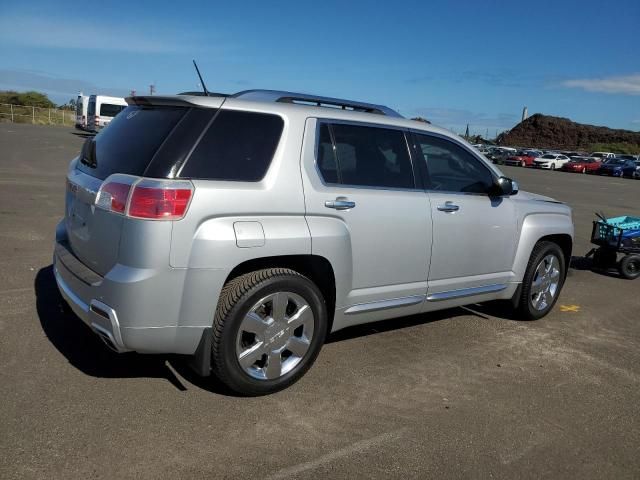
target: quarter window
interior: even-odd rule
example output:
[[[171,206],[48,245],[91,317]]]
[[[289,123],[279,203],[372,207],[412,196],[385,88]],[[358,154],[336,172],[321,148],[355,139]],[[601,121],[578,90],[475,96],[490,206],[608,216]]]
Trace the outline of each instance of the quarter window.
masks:
[[[326,124],[321,126],[320,133],[318,159],[319,169],[325,182],[349,185],[366,186],[384,188],[400,188],[411,189],[415,187],[412,166],[403,132],[399,130],[343,124],[331,124],[335,143],[335,150],[330,142],[329,128]],[[334,164],[337,170],[334,175],[332,168]]]
[[[448,140],[433,136],[416,134],[417,150],[422,154],[427,166],[428,176],[427,189],[452,192],[477,193],[487,194],[493,186],[494,181],[491,172],[477,159],[469,152],[460,146]]]
[[[227,110],[221,110],[187,161],[180,175],[182,177],[191,178],[255,182],[261,180],[266,173],[280,140],[284,124],[281,117],[269,114]]]

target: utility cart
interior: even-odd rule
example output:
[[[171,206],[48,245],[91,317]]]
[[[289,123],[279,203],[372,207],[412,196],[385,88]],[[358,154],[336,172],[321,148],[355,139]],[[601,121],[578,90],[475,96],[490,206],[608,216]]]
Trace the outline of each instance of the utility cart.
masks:
[[[603,214],[595,213],[600,219],[593,222],[591,242],[599,247],[588,252],[593,255],[593,263],[596,268],[604,269],[617,268],[622,277],[629,279],[634,279],[640,277],[640,217],[623,216],[612,218],[606,218]],[[618,261],[619,254],[623,255]]]

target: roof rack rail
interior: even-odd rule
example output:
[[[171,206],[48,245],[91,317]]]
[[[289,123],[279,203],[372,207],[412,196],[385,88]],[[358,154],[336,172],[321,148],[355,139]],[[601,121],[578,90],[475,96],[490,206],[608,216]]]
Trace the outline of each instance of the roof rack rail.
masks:
[[[290,92],[270,90],[245,90],[229,96],[247,100],[289,103],[311,106],[326,107],[352,111],[370,113],[402,118],[398,112],[385,106],[361,102],[342,99]]]
[[[208,94],[203,93],[205,92],[199,91],[189,91],[185,92],[181,92],[176,95],[193,96],[201,96],[222,97],[226,97],[230,96],[229,94],[214,92],[208,92]]]

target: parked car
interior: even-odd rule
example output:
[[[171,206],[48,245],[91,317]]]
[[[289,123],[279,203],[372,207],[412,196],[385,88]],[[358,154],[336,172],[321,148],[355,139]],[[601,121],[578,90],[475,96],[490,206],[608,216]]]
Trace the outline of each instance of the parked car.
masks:
[[[547,153],[542,156],[534,160],[534,167],[538,168],[556,170],[561,168],[565,163],[569,162],[569,157],[561,154]]]
[[[507,165],[513,166],[530,167],[534,165],[534,160],[540,156],[536,152],[532,151],[519,151],[514,155],[507,157],[504,163]]]
[[[192,367],[201,375],[214,374],[231,389],[246,395],[268,394],[294,383],[311,367],[328,333],[353,325],[499,299],[512,300],[521,319],[537,319],[549,313],[559,296],[571,257],[574,229],[569,206],[542,196],[518,191],[518,186],[457,135],[434,126],[405,119],[388,107],[295,93],[253,90],[229,96],[153,96],[128,98],[128,107],[104,130],[86,141],[80,156],[72,161],[67,174],[65,218],[57,225],[53,272],[61,293],[76,314],[114,351],[190,355]]]
[[[485,157],[492,161],[493,163],[501,165],[505,163],[508,157],[514,154],[516,151],[515,149],[508,147],[490,147],[485,155]]]
[[[87,130],[94,132],[97,132],[107,126],[119,112],[126,108],[127,104],[124,98],[99,95],[90,95],[88,103]]]
[[[89,97],[80,93],[77,97],[76,102],[76,115],[75,128],[81,130],[87,130],[87,123],[88,107]]]
[[[631,160],[626,160],[615,158],[613,158],[602,164],[600,166],[597,172],[600,175],[616,176],[621,177],[626,175],[631,177],[636,170],[636,163]]]
[[[593,158],[597,159],[601,161],[604,161],[608,159],[614,158],[617,156],[613,153],[609,152],[594,152],[589,155],[592,159]]]
[[[640,160],[639,156],[635,155],[625,154],[620,154],[615,157],[617,158],[625,160],[631,160],[633,161]]]
[[[638,177],[640,173],[640,160],[628,160],[626,161],[631,162],[625,167],[623,167],[623,176],[633,178],[638,178]]]
[[[600,162],[594,159],[589,157],[573,156],[570,161],[564,164],[561,168],[564,171],[578,173],[592,173],[598,170],[600,166]]]

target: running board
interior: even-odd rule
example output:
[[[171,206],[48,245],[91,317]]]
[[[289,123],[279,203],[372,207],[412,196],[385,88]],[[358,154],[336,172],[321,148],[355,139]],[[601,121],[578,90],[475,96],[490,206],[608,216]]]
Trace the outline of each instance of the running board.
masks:
[[[345,310],[345,314],[349,315],[375,311],[385,310],[395,308],[409,306],[423,302],[425,295],[415,295],[406,297],[360,304],[354,305]]]
[[[507,288],[507,284],[493,284],[484,286],[441,292],[427,295],[427,301],[435,302],[471,296],[473,296],[490,293],[501,291]]]

